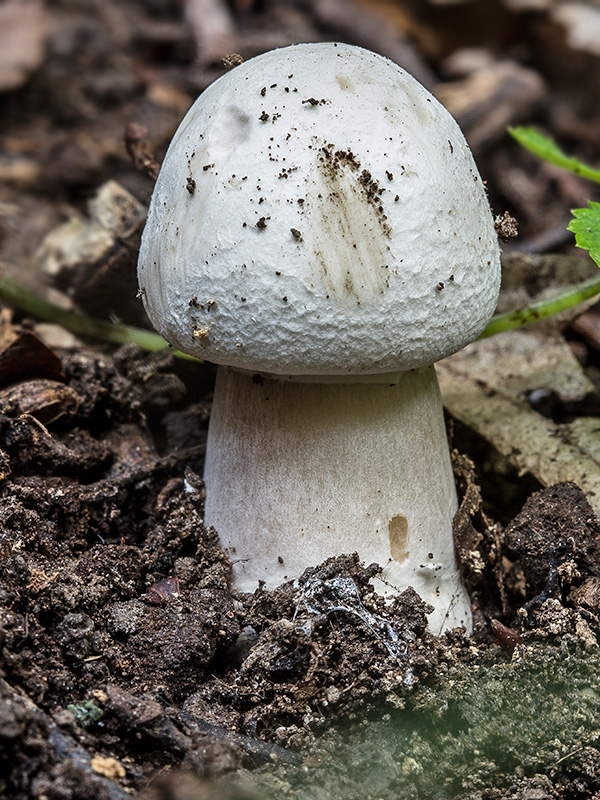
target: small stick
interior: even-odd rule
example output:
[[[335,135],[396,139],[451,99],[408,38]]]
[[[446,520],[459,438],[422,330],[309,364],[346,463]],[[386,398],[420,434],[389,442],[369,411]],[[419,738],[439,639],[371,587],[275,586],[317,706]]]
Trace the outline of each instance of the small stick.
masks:
[[[149,152],[147,139],[148,135],[148,130],[137,123],[131,122],[126,126],[124,136],[124,141],[127,152],[132,162],[137,169],[146,172],[155,181],[160,170],[160,165],[155,159],[154,154]]]

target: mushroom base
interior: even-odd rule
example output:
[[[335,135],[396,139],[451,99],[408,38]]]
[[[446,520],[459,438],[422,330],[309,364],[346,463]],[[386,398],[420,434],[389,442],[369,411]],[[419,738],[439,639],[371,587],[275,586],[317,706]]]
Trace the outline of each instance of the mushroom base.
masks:
[[[405,373],[397,384],[317,384],[280,382],[219,367],[208,437],[205,472],[207,494],[205,521],[217,529],[223,546],[232,560],[234,589],[253,592],[261,580],[270,588],[300,576],[305,569],[338,554],[357,552],[366,564],[377,562],[382,568],[377,590],[390,596],[411,586],[435,609],[428,621],[434,634],[460,625],[472,630],[470,602],[458,570],[452,535],[452,521],[458,505],[446,437],[439,387],[433,366]]]

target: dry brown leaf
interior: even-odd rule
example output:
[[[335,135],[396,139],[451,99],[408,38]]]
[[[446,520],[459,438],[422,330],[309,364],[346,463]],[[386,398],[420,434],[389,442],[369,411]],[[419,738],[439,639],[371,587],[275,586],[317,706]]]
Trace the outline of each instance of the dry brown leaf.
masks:
[[[400,3],[395,0],[331,0],[307,0],[313,16],[323,30],[335,30],[340,40],[347,41],[382,54],[405,69],[430,90],[437,82],[437,78],[424,58],[420,48],[415,44],[412,27],[412,15],[406,3]]]
[[[77,305],[92,316],[104,316],[112,312],[128,322],[139,324],[143,322],[141,306],[135,299],[137,290],[136,264],[141,232],[146,216],[146,208],[122,186],[114,181],[106,181],[88,203],[88,218],[76,213],[66,222],[50,232],[44,240],[37,256],[42,271],[59,288],[66,289]]]
[[[468,372],[464,372],[451,363],[444,363],[439,373],[444,404],[451,414],[487,440],[516,467],[520,474],[531,473],[545,487],[564,481],[573,481],[583,489],[596,512],[600,512],[600,461],[591,454],[595,450],[590,444],[590,434],[597,440],[600,418],[588,421],[591,430],[585,431],[578,425],[557,425],[530,408],[523,402],[506,395],[498,388]]]
[[[57,354],[43,343],[36,334],[28,330],[17,331],[7,327],[3,323],[2,338],[0,345],[0,387],[12,385],[19,381],[35,378],[43,378],[59,382],[65,379],[61,361]]]
[[[21,86],[27,79],[43,62],[45,41],[50,29],[50,21],[43,4],[37,0],[10,0],[0,6],[0,91],[12,90]]]
[[[574,50],[583,51],[596,56],[600,55],[600,8],[589,3],[579,2],[561,3],[552,10],[551,17],[565,29],[568,45]]]
[[[500,61],[472,72],[464,79],[440,84],[435,90],[435,95],[457,120],[465,132],[471,147],[479,147],[506,135],[506,127],[530,113],[545,95],[544,81],[536,71],[523,67],[512,61]]]
[[[589,381],[560,332],[561,321],[554,320],[480,340],[437,365],[444,404],[452,416],[484,438],[512,463],[521,474],[530,473],[545,487],[561,481],[574,481],[584,490],[596,511],[600,511],[600,419],[586,418],[567,424],[556,424],[533,409],[527,401],[528,394],[535,390],[554,392],[564,401],[577,401],[594,391],[594,385]],[[594,264],[582,259],[575,262],[568,256],[538,257],[512,256],[505,280],[510,289],[505,290],[501,305],[515,308],[525,303],[514,300],[525,295],[532,301],[544,294],[558,293],[577,265],[584,269],[595,270]],[[543,285],[539,272],[556,275],[554,285]],[[537,283],[544,288],[538,292],[530,289]]]

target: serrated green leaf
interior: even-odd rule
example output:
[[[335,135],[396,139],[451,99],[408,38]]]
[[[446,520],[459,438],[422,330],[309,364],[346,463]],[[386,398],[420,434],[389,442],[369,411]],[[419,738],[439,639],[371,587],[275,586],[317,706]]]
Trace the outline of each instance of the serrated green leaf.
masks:
[[[600,184],[600,170],[591,167],[583,163],[577,158],[569,156],[550,138],[528,127],[509,127],[509,132],[523,147],[549,163],[562,168],[580,176]]]
[[[581,248],[589,251],[590,255],[599,267],[600,265],[600,203],[589,200],[588,208],[574,209],[572,213],[574,217],[568,225],[568,230],[575,234],[576,242],[577,246]]]

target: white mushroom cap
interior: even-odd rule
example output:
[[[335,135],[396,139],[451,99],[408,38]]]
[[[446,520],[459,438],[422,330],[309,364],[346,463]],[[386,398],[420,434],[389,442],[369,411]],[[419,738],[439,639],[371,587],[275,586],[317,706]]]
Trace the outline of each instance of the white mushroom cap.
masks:
[[[388,59],[352,45],[327,43],[298,45],[269,52],[238,66],[206,89],[190,110],[173,138],[156,185],[140,252],[139,279],[148,315],[161,334],[179,349],[217,363],[274,374],[304,376],[382,375],[427,365],[458,350],[477,337],[494,311],[499,287],[499,248],[484,188],[466,141],[453,118],[414,78]]]

